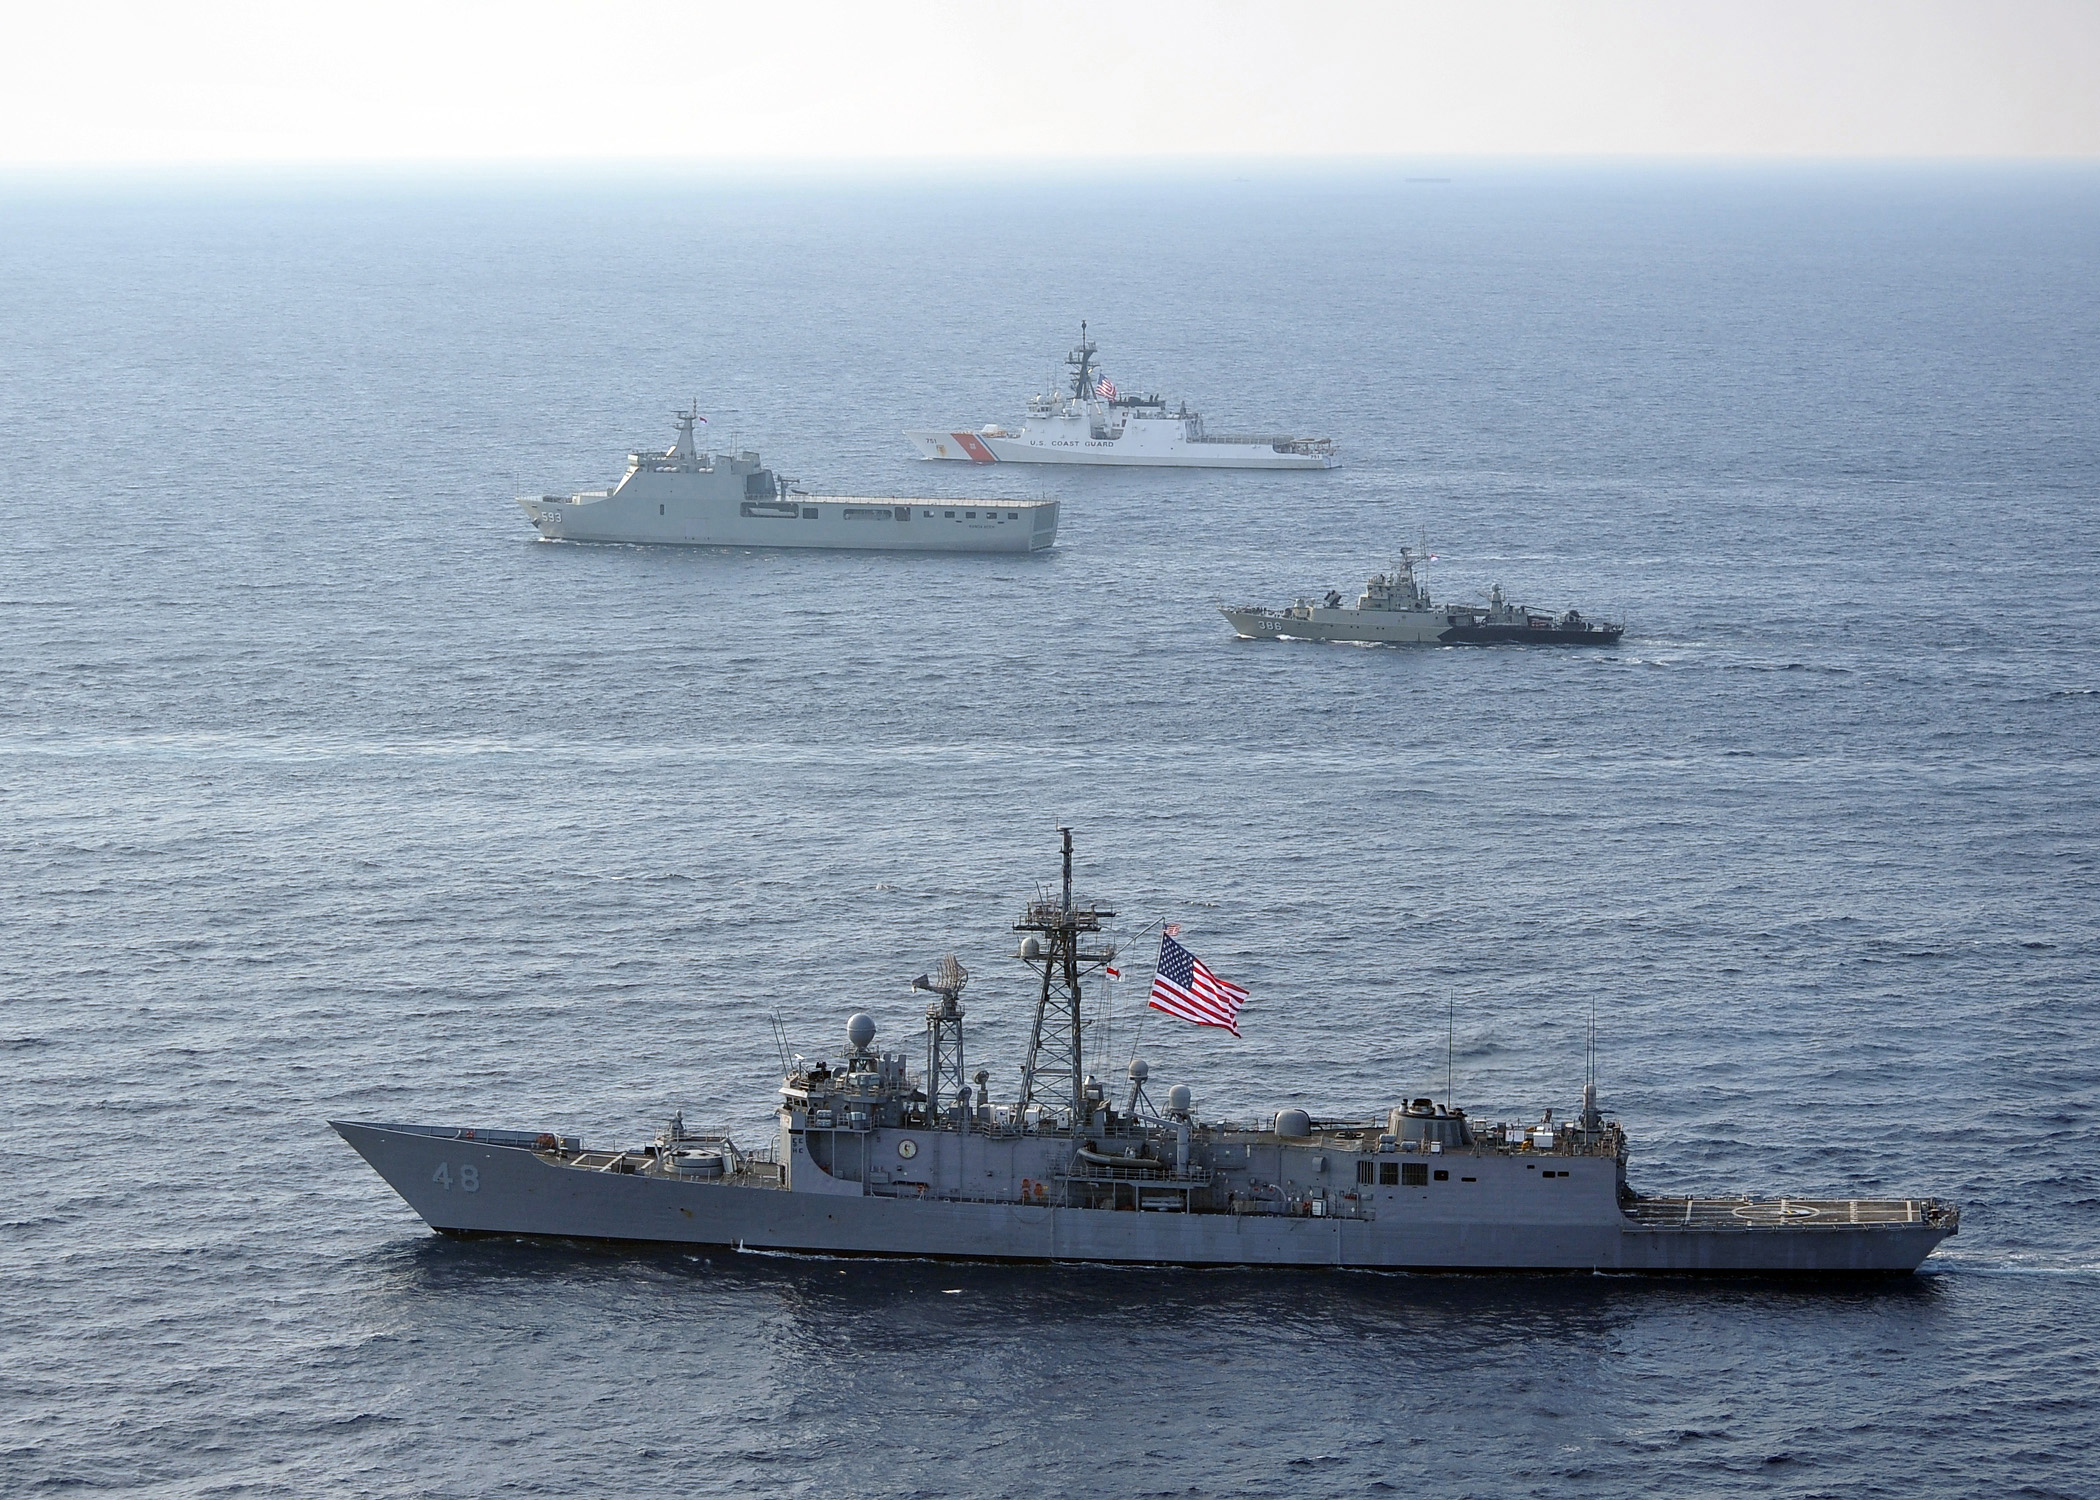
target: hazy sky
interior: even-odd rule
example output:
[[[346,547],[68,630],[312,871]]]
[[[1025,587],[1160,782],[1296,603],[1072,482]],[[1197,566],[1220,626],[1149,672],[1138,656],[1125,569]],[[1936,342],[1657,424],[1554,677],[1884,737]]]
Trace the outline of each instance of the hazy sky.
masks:
[[[1780,156],[2100,156],[2100,0],[1872,3],[1784,0],[1411,3],[971,3],[552,3],[548,0],[122,4],[114,0],[14,1],[0,42],[0,165],[283,162],[964,158],[1072,168],[1134,156],[1581,154]]]

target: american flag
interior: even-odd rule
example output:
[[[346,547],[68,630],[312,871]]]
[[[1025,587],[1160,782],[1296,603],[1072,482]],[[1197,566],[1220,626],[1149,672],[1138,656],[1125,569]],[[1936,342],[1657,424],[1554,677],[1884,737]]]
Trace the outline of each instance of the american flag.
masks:
[[[1170,936],[1163,934],[1155,975],[1149,998],[1150,1007],[1201,1025],[1222,1027],[1238,1038],[1237,1013],[1249,994],[1244,988],[1218,977],[1188,950]]]
[[[1117,389],[1113,381],[1104,376],[1099,379],[1095,388],[1096,395],[1101,399],[1112,400],[1117,396]]]

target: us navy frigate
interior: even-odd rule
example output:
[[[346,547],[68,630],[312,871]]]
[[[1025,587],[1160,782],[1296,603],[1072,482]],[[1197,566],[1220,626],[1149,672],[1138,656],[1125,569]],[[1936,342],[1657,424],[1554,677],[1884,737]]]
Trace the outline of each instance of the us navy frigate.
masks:
[[[1081,341],[1067,355],[1066,389],[1033,395],[1028,402],[1026,422],[1016,431],[994,422],[975,429],[908,430],[905,435],[924,459],[953,461],[1249,469],[1327,469],[1340,462],[1332,439],[1273,433],[1225,433],[1209,431],[1201,414],[1190,410],[1185,401],[1171,407],[1156,393],[1123,392],[1094,363],[1098,349],[1081,323]]]
[[[1434,602],[1416,570],[1426,559],[1411,547],[1402,547],[1391,572],[1372,576],[1354,605],[1344,606],[1340,591],[1330,591],[1321,602],[1302,598],[1283,610],[1250,605],[1220,608],[1238,636],[1253,639],[1277,638],[1358,643],[1424,645],[1485,645],[1517,643],[1543,645],[1615,645],[1624,633],[1624,622],[1590,621],[1573,608],[1555,614],[1509,603],[1498,584],[1491,588],[1486,604]]]
[[[631,451],[625,475],[608,490],[516,497],[543,541],[856,550],[1024,553],[1045,550],[1055,544],[1060,509],[1058,500],[848,498],[805,495],[761,462],[755,450],[723,455],[700,451],[693,428],[701,419],[696,407],[675,413],[677,439],[666,452]]]
[[[985,1069],[966,1074],[962,997],[969,973],[951,957],[912,986],[925,997],[922,1059],[877,1045],[877,1024],[864,1012],[847,1021],[843,1057],[785,1059],[775,1131],[752,1146],[673,1120],[644,1145],[606,1148],[551,1131],[340,1121],[333,1126],[430,1226],[449,1235],[540,1236],[830,1254],[1038,1261],[1562,1272],[1908,1274],[1960,1224],[1958,1208],[1930,1197],[1835,1198],[1649,1195],[1629,1184],[1627,1136],[1587,1083],[1572,1118],[1488,1122],[1422,1095],[1359,1114],[1323,1118],[1291,1105],[1254,1124],[1207,1119],[1184,1084],[1154,1106],[1146,1062],[1132,1059],[1117,1097],[1085,1067],[1084,995],[1116,954],[1103,929],[1113,910],[1073,898],[1070,831],[1065,830],[1062,888],[1039,890],[1015,921],[1019,961],[1033,972],[1034,1022],[1016,1093],[995,1101]]]

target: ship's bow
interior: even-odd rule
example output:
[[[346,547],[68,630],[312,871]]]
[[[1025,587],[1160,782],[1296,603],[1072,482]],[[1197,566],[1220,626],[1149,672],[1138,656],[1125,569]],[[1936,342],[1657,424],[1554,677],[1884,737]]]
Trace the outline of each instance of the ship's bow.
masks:
[[[542,539],[555,540],[562,536],[563,502],[554,497],[542,496],[516,496],[516,501]]]

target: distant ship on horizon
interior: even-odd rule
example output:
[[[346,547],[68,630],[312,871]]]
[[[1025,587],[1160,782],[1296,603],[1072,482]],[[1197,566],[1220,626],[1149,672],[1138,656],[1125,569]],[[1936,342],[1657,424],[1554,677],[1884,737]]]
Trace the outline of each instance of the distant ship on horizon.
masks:
[[[908,430],[905,434],[923,458],[986,464],[1001,462],[1252,469],[1327,469],[1340,462],[1331,438],[1268,434],[1212,434],[1184,402],[1170,410],[1158,394],[1125,394],[1095,365],[1096,348],[1083,321],[1081,342],[1067,354],[1068,389],[1061,393],[1036,395],[1028,401],[1028,422],[1016,432],[994,423],[974,430]]]

